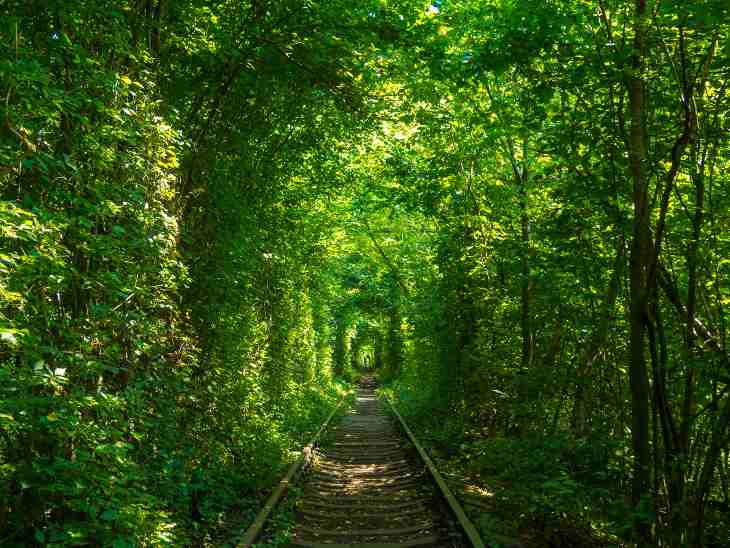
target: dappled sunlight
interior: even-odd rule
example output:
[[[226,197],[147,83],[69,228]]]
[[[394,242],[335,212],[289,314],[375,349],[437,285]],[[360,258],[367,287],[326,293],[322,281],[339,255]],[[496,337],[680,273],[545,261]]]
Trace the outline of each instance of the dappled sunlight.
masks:
[[[403,441],[392,425],[390,418],[379,410],[380,406],[372,388],[363,388],[359,392],[351,411],[326,438],[307,477],[299,507],[296,542],[302,545],[318,541],[346,543],[381,542],[399,543],[418,542],[425,544],[438,542],[436,517],[428,508],[432,503],[419,487],[426,480],[423,469],[408,459]],[[332,506],[332,515],[323,514],[318,508],[323,505]]]

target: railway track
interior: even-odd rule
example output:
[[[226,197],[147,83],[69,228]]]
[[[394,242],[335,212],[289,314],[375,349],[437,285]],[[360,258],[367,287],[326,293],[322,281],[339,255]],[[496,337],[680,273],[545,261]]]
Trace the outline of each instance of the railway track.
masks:
[[[395,410],[396,422],[376,397],[374,380],[366,379],[361,383],[354,405],[339,424],[328,429],[326,437],[316,451],[305,450],[305,457],[310,465],[302,481],[303,493],[297,502],[295,531],[290,546],[314,548],[384,548],[484,546],[470,523],[425,453]],[[288,473],[283,483],[287,485],[293,475]],[[399,421],[407,436],[398,430]],[[252,545],[243,543],[238,548],[246,548]]]

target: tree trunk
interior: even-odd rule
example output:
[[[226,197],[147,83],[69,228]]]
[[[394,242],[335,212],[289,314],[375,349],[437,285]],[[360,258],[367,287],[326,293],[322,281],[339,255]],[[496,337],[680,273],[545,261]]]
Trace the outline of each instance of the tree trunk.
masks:
[[[620,281],[624,274],[625,262],[624,238],[620,236],[616,244],[616,255],[610,280],[606,289],[606,293],[601,312],[601,317],[597,319],[598,325],[584,350],[582,362],[576,372],[577,380],[577,385],[572,419],[574,435],[583,437],[586,433],[588,415],[587,408],[586,388],[591,381],[593,366],[601,351],[606,343],[620,287]]]
[[[647,50],[646,40],[647,14],[646,0],[637,0],[634,18],[634,48],[631,74],[627,82],[631,116],[631,128],[629,144],[630,160],[630,172],[632,177],[634,214],[631,250],[630,294],[630,341],[629,378],[632,401],[632,444],[634,455],[632,493],[632,502],[636,510],[649,494],[650,477],[649,422],[649,393],[644,334],[647,309],[648,285],[648,271],[652,256],[649,210],[647,168],[647,133],[645,123],[646,106],[645,102],[646,86],[644,81],[645,61]],[[650,527],[644,518],[637,517],[634,525],[638,546],[652,546]]]
[[[529,369],[533,362],[534,346],[532,327],[530,302],[531,298],[530,259],[530,222],[528,210],[527,174],[527,141],[526,137],[523,141],[523,149],[522,168],[520,172],[516,174],[519,191],[520,222],[521,228],[521,322],[522,344],[522,366],[525,370]]]
[[[690,519],[694,525],[693,530],[692,548],[703,548],[703,542],[704,516],[707,496],[710,492],[712,480],[726,440],[726,433],[730,425],[730,396],[726,396],[720,417],[716,420],[712,432],[710,444],[700,477],[693,503]]]

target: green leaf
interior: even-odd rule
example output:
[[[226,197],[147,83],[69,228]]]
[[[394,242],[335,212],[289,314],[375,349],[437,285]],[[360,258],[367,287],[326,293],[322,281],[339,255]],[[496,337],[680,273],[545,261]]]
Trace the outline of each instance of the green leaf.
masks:
[[[12,347],[16,347],[20,344],[16,335],[18,331],[10,330],[0,330],[0,340],[6,344]]]
[[[114,509],[110,509],[105,511],[101,514],[100,518],[105,521],[110,521],[114,519],[115,519],[118,514],[118,511]]]

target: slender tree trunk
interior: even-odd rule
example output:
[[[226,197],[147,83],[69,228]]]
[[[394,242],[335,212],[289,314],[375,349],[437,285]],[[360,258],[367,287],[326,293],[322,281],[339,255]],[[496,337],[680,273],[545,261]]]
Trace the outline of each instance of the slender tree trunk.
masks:
[[[693,130],[693,138],[690,164],[693,168],[692,180],[695,192],[695,209],[692,221],[692,236],[687,250],[688,290],[686,328],[686,351],[689,368],[686,375],[680,425],[679,442],[682,461],[678,471],[681,481],[681,506],[674,512],[687,535],[694,531],[692,542],[695,547],[702,545],[705,496],[704,486],[701,481],[698,496],[690,498],[687,492],[685,473],[685,463],[689,462],[691,445],[690,432],[696,412],[696,389],[697,375],[693,362],[699,358],[700,349],[697,343],[697,323],[698,253],[705,216],[705,163],[710,146],[716,150],[717,140],[711,146],[708,142],[704,155]],[[703,109],[706,84],[714,58],[718,37],[714,37],[709,48],[697,94],[696,102],[687,104],[696,107],[688,111],[694,128],[698,122],[697,118]],[[715,449],[711,446],[706,463],[712,464]],[[688,517],[694,499],[693,519]],[[720,428],[727,427],[720,422]]]
[[[691,520],[694,525],[693,529],[692,548],[700,548],[704,546],[703,540],[704,518],[707,494],[709,494],[713,477],[723,449],[726,444],[726,433],[730,425],[730,396],[726,396],[720,417],[716,420],[712,432],[710,444],[701,473],[692,510]]]
[[[620,286],[620,282],[625,270],[625,260],[624,239],[621,235],[616,242],[616,255],[610,280],[606,289],[606,293],[601,312],[601,316],[598,320],[598,327],[594,332],[585,349],[581,365],[576,372],[578,386],[576,390],[573,414],[573,429],[575,435],[582,436],[586,434],[587,416],[586,386],[591,382],[593,366],[601,351],[605,346],[614,312]]]
[[[630,149],[630,171],[633,183],[633,203],[634,207],[633,234],[631,247],[630,298],[630,343],[629,378],[632,401],[632,445],[634,453],[632,495],[632,503],[637,510],[641,502],[649,496],[650,480],[649,414],[649,393],[644,333],[647,310],[648,289],[648,271],[652,256],[649,210],[647,167],[647,133],[645,124],[646,106],[645,102],[646,86],[644,81],[645,61],[647,52],[646,37],[648,18],[646,0],[637,0],[634,18],[634,48],[631,74],[627,82],[631,114]],[[637,518],[634,525],[639,547],[652,545],[649,524],[643,519]]]
[[[678,545],[685,542],[689,524],[687,517],[686,469],[690,451],[690,429],[696,412],[695,391],[696,377],[695,362],[698,358],[697,335],[694,328],[697,306],[697,256],[704,214],[704,184],[702,174],[697,172],[694,177],[696,202],[692,223],[692,237],[687,250],[688,290],[686,332],[686,355],[687,365],[677,447],[678,461],[672,472],[672,491],[675,496],[673,501],[672,519]],[[694,151],[692,165],[697,165]]]
[[[530,265],[530,222],[528,210],[528,199],[527,182],[528,178],[527,165],[527,137],[523,141],[523,149],[522,168],[520,172],[516,174],[519,191],[520,222],[521,228],[521,322],[522,344],[522,369],[529,369],[533,362],[534,346],[531,316],[531,288]]]

